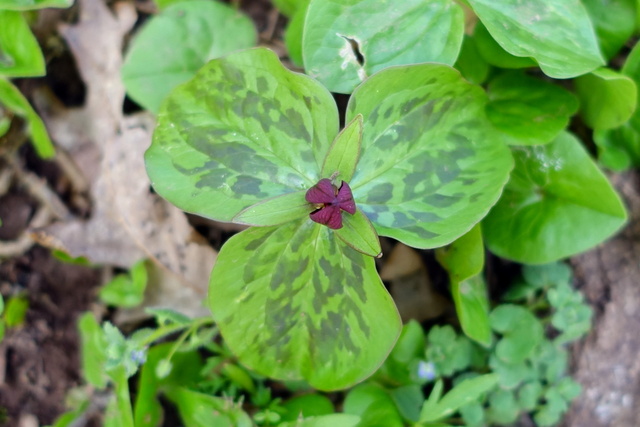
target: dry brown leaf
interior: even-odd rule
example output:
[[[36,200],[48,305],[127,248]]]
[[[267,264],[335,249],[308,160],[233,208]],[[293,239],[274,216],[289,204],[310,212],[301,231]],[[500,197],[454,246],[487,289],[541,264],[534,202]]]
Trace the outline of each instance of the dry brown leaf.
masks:
[[[143,114],[124,117],[122,111],[125,91],[120,78],[123,39],[135,21],[135,10],[130,3],[115,3],[113,14],[101,0],[80,0],[80,22],[75,25],[62,27],[60,31],[70,46],[87,89],[87,104],[81,109],[64,109],[49,102],[42,114],[55,141],[65,148],[82,171],[87,174],[93,201],[92,215],[89,220],[75,219],[54,224],[35,233],[38,241],[44,245],[62,249],[74,256],[85,256],[95,263],[129,267],[141,258],[152,258],[160,267],[178,277],[182,285],[175,286],[176,280],[169,279],[166,283],[174,283],[174,290],[166,288],[154,297],[154,305],[170,306],[189,315],[200,315],[205,312],[200,303],[206,292],[209,274],[217,254],[189,224],[184,213],[150,191],[150,183],[144,167],[143,154],[150,143],[154,124],[151,116]],[[98,167],[94,166],[95,159],[99,159]]]

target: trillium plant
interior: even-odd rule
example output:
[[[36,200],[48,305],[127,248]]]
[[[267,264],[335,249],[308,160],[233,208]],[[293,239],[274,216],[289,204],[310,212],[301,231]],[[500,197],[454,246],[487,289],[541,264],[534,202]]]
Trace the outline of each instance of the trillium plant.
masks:
[[[375,268],[374,257],[382,256],[378,235],[388,236],[419,249],[446,245],[471,229],[498,200],[513,164],[512,155],[485,118],[486,93],[463,79],[455,69],[443,64],[422,64],[387,68],[364,81],[351,95],[346,115],[346,125],[340,133],[337,105],[329,91],[313,78],[287,70],[272,51],[258,47],[234,53],[205,65],[193,79],[174,90],[159,109],[157,129],[144,159],[155,190],[183,210],[216,220],[252,226],[225,242],[211,274],[208,304],[228,345],[245,365],[273,378],[285,380],[304,379],[320,390],[345,388],[371,375],[387,357],[401,330],[401,319]]]

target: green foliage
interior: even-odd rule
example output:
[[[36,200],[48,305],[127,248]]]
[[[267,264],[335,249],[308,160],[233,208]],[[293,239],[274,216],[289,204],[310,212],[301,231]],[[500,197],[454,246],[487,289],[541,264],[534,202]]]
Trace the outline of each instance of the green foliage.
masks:
[[[424,62],[436,62],[452,65],[456,60],[461,47],[464,29],[464,16],[462,8],[456,3],[446,0],[407,0],[398,3],[373,0],[311,0],[307,10],[302,43],[303,60],[306,72],[320,81],[333,92],[351,93],[355,87],[369,76],[389,66],[413,64]],[[361,20],[366,15],[366,26]]]
[[[19,295],[9,297],[4,306],[4,310],[1,311],[4,325],[8,328],[19,327],[24,323],[26,314],[29,307],[29,301],[25,296]]]
[[[487,116],[494,126],[505,134],[507,143],[513,145],[532,145],[549,143],[559,135],[568,125],[570,117],[578,111],[578,102],[575,96],[561,87],[527,75],[522,72],[514,71],[504,73],[491,81],[487,89],[490,101],[487,105]]]
[[[35,37],[31,32],[27,23],[26,19],[22,13],[16,11],[4,10],[0,3],[0,22],[2,22],[2,26],[0,26],[0,77],[24,77],[39,76],[45,74],[45,66],[43,56]]]
[[[133,40],[122,68],[122,78],[128,93],[133,99],[145,108],[153,112],[157,112],[162,101],[173,88],[193,77],[198,69],[210,60],[227,54],[236,50],[250,47],[256,44],[256,32],[253,23],[245,16],[227,5],[212,0],[189,0],[170,5],[159,14],[148,21]]]
[[[144,259],[134,264],[131,268],[129,274],[120,274],[114,277],[110,282],[106,284],[100,289],[99,294],[100,299],[107,304],[122,307],[134,307],[138,305],[143,301],[144,293],[147,283],[147,272]]]
[[[39,156],[43,158],[51,158],[55,153],[53,145],[48,135],[44,124],[40,118],[30,105],[28,101],[12,83],[0,77],[0,115],[2,112],[2,107],[26,121],[27,131],[30,135],[34,147]]]
[[[630,78],[607,68],[602,68],[575,79],[576,90],[581,102],[581,114],[586,124],[593,129],[598,130],[615,128],[626,122],[636,109],[637,90],[635,82]]]
[[[579,0],[531,0],[524,5],[518,0],[508,0],[497,2],[490,0],[468,0],[469,4],[495,40],[508,52],[518,57],[531,57],[535,59],[544,73],[553,78],[568,78],[582,75],[604,64],[592,24],[585,8]]]
[[[0,0],[0,9],[7,10],[29,10],[47,8],[66,8],[72,5],[74,1],[68,0]]]
[[[491,342],[491,332],[489,324],[489,304],[485,282],[481,274],[484,266],[484,249],[480,227],[476,225],[471,231],[458,239],[449,246],[436,251],[436,256],[441,265],[449,272],[451,291],[462,329],[468,337],[485,346],[489,346]]]
[[[609,237],[623,226],[627,217],[623,204],[606,178],[593,162],[576,138],[567,133],[563,133],[548,145],[514,149],[516,166],[502,197],[483,222],[483,233],[488,248],[499,256],[525,263],[536,264],[546,263],[570,256],[591,248]]]
[[[207,64],[192,80],[174,90],[162,107],[152,146],[146,153],[147,170],[157,191],[183,209],[218,220],[273,227],[249,230],[231,239],[223,249],[211,277],[210,306],[229,345],[246,365],[278,379],[305,379],[320,389],[342,388],[371,374],[382,362],[400,330],[397,314],[375,271],[373,261],[357,252],[376,257],[381,252],[375,231],[423,248],[449,243],[480,219],[499,196],[512,164],[510,152],[497,140],[481,138],[492,131],[490,123],[481,118],[486,98],[480,89],[467,83],[447,65],[427,64],[386,69],[357,87],[347,109],[347,128],[338,134],[336,107],[329,93],[317,82],[284,69],[275,56],[266,50],[256,49],[236,53]],[[317,207],[307,196],[319,179],[349,181],[357,209],[342,215],[341,227],[331,231],[306,217]],[[345,363],[346,355],[358,354],[360,363]],[[346,284],[353,292],[340,291]],[[253,313],[248,318],[237,313]]]

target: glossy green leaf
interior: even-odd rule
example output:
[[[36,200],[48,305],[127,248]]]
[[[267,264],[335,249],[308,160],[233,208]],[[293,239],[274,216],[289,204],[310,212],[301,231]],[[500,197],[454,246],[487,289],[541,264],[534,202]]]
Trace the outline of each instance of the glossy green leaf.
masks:
[[[45,74],[45,65],[43,56],[38,43],[35,37],[32,33],[25,18],[22,13],[16,11],[4,10],[0,6],[0,51],[0,77],[4,76],[9,77],[27,77],[40,76]]]
[[[152,144],[145,154],[147,170],[156,191],[181,209],[220,221],[229,221],[244,209],[272,197],[307,189],[318,182],[320,168],[332,139],[339,131],[335,102],[329,93],[319,83],[306,76],[294,73],[284,68],[274,53],[266,49],[252,49],[232,54],[220,60],[211,61],[192,80],[173,91],[161,109]]]
[[[328,228],[308,220],[302,220],[275,227],[251,228],[231,238],[223,247],[212,273],[209,296],[209,306],[229,347],[246,366],[270,377],[283,380],[305,379],[316,388],[325,390],[345,388],[363,379],[377,369],[389,353],[401,330],[400,319],[392,300],[377,275],[372,258],[361,254],[346,245]]]
[[[229,400],[224,398],[216,397],[190,390],[183,387],[175,387],[167,391],[166,396],[177,408],[185,427],[253,427],[251,419],[242,409],[240,404],[236,404]]]
[[[608,59],[612,58],[624,45],[633,34],[636,26],[636,0],[581,0],[586,8],[594,25],[596,33],[602,53]]]
[[[495,351],[498,358],[505,362],[512,364],[520,363],[530,356],[536,347],[543,338],[543,331],[542,324],[532,313],[522,306],[503,304],[494,309],[490,315],[491,327],[503,336],[497,345]]]
[[[465,36],[459,56],[454,66],[470,82],[476,84],[482,84],[487,78],[489,74],[490,66],[480,53],[475,38],[469,36]]]
[[[372,222],[380,235],[392,237],[414,247],[433,248],[449,243],[467,231],[482,218],[498,198],[506,181],[513,162],[507,148],[493,134],[493,130],[484,117],[485,94],[480,88],[465,81],[457,71],[446,65],[422,64],[405,67],[395,67],[379,72],[356,89],[349,102],[347,113],[347,121],[360,114],[365,118],[360,160],[350,184],[357,204]]]
[[[149,21],[135,37],[129,50],[122,68],[122,78],[129,96],[145,108],[153,112],[158,112],[162,101],[173,88],[193,77],[199,69],[209,61],[237,50],[252,47],[256,42],[256,33],[254,24],[250,19],[231,7],[220,2],[208,0],[190,0],[171,5]]]
[[[600,243],[621,228],[626,220],[626,211],[620,199],[607,179],[591,159],[578,140],[568,133],[563,133],[551,143],[541,146],[514,149],[516,167],[502,197],[483,222],[483,231],[486,244],[491,251],[502,257],[530,264],[540,264],[555,261],[584,251]]]
[[[446,394],[434,405],[425,405],[421,411],[420,418],[420,422],[432,422],[444,419],[457,411],[462,407],[478,399],[483,394],[494,388],[497,383],[499,377],[495,374],[488,374],[465,380],[458,384],[450,391]]]
[[[502,68],[512,69],[516,69],[532,67],[536,67],[537,63],[531,57],[525,57],[515,56],[505,50],[493,37],[481,22],[477,22],[473,34],[473,38],[480,54],[484,60],[491,65]]]
[[[464,30],[464,16],[461,6],[449,0],[406,0],[399,2],[381,2],[377,0],[311,0],[306,16],[303,38],[303,51],[304,65],[307,73],[324,83],[332,92],[349,93],[367,77],[389,66],[429,62],[438,62],[451,65],[455,62],[461,47]]]
[[[636,109],[637,97],[637,88],[635,83],[631,78],[607,68],[602,68],[575,79],[575,89],[581,101],[581,114],[586,124],[593,129],[610,129],[620,126],[628,120]]]
[[[473,229],[447,247],[439,248],[436,252],[437,261],[449,272],[452,295],[463,332],[470,338],[485,346],[489,346],[491,342],[491,330],[489,324],[489,306],[486,285],[481,273],[484,266],[484,248],[480,226],[476,225]]]
[[[334,140],[324,161],[321,175],[324,177],[337,176],[338,179],[349,182],[353,176],[359,157],[361,144],[363,119],[361,115],[357,115],[338,135]]]
[[[358,208],[354,216],[347,213],[343,213],[343,227],[333,232],[345,243],[352,248],[366,255],[377,257],[383,256],[378,236],[373,226],[364,213]]]
[[[505,73],[490,82],[488,89],[489,101],[486,110],[487,116],[494,126],[506,135],[508,143],[514,145],[526,145],[545,144],[553,140],[569,123],[570,117],[577,112],[579,105],[577,98],[570,92],[557,85],[515,71]]]
[[[0,0],[0,10],[30,10],[46,8],[67,8],[73,4],[73,0]]]
[[[86,312],[78,319],[78,328],[81,340],[81,359],[82,371],[85,381],[98,389],[102,389],[106,387],[106,379],[104,367],[106,362],[107,357],[105,352],[106,344],[102,329],[91,312]]]
[[[52,158],[55,154],[55,150],[43,122],[31,106],[29,102],[15,86],[7,80],[0,78],[0,104],[27,121],[28,131],[30,134],[32,143],[38,155],[43,158]]]
[[[306,190],[295,192],[277,196],[251,206],[242,211],[232,219],[232,222],[240,224],[259,226],[271,226],[280,224],[305,217],[313,210],[313,205],[306,201],[305,196]]]
[[[467,0],[494,39],[508,52],[518,57],[533,57],[548,76],[556,78],[569,78],[584,74],[604,64],[604,61],[600,53],[595,33],[587,12],[580,0],[530,0],[524,3],[520,0],[505,0],[497,2],[493,0]]]

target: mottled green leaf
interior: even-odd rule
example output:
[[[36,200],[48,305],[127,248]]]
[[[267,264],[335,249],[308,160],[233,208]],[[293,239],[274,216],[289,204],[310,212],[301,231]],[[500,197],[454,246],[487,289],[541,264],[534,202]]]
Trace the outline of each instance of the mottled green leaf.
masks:
[[[525,57],[515,56],[505,50],[493,37],[481,22],[477,22],[473,34],[473,38],[480,54],[485,61],[490,64],[497,67],[511,69],[534,67],[538,64],[530,57]]]
[[[0,78],[0,105],[5,107],[9,110],[26,120],[32,143],[38,155],[43,158],[49,158],[55,156],[55,150],[43,122],[31,106],[29,102],[13,84],[7,80]]]
[[[15,77],[25,77],[40,76],[45,74],[45,65],[43,56],[37,41],[31,31],[25,18],[21,12],[6,10],[0,7],[0,76]]]
[[[438,249],[436,255],[439,262],[449,273],[452,295],[463,332],[470,338],[487,347],[491,344],[491,330],[489,324],[489,306],[486,285],[481,273],[484,266],[484,248],[480,226],[478,224],[466,234],[462,236],[447,247]]]
[[[483,58],[478,49],[476,39],[469,36],[465,36],[459,56],[454,66],[470,82],[476,84],[482,84],[488,76],[490,67],[486,60]]]
[[[373,258],[360,254],[340,241],[330,229],[306,219],[275,227],[250,228],[233,237],[223,247],[210,279],[209,306],[229,347],[246,366],[270,377],[283,380],[305,379],[317,389],[339,389],[355,384],[377,369],[389,353],[401,330],[401,323],[393,302],[376,273]]]
[[[304,65],[308,74],[317,78],[333,92],[351,93],[355,87],[367,77],[389,66],[429,62],[438,62],[451,65],[455,62],[461,47],[464,30],[464,16],[461,6],[449,0],[406,0],[399,2],[382,2],[378,0],[311,0],[306,16],[303,38],[303,51]]]
[[[494,126],[507,136],[507,143],[514,145],[527,145],[544,144],[553,140],[569,123],[570,117],[577,112],[579,105],[577,98],[570,92],[557,85],[529,76],[521,72],[514,71],[505,73],[491,81],[488,91],[490,101],[487,105],[487,116]]]
[[[177,3],[168,7],[158,15],[150,19],[133,40],[122,68],[122,77],[129,96],[145,108],[153,112],[158,111],[162,101],[173,88],[193,77],[200,68],[210,60],[237,50],[254,46],[256,42],[256,33],[254,24],[250,19],[228,5],[210,0],[191,0]]]
[[[499,256],[525,263],[540,264],[555,261],[584,251],[600,243],[621,228],[626,220],[626,211],[619,197],[577,139],[568,133],[563,133],[548,145],[514,149],[516,167],[502,197],[483,222],[483,231],[487,247]]]
[[[569,78],[584,74],[604,64],[598,45],[594,30],[586,10],[579,0],[529,0],[525,3],[521,0],[467,0],[494,39],[508,52],[518,57],[533,57],[548,76],[556,78]]]
[[[337,173],[337,177],[341,180],[349,182],[353,176],[359,158],[362,135],[362,131],[363,119],[361,115],[357,115],[338,135],[334,140],[324,161],[321,173],[323,177],[330,177]]]
[[[321,166],[332,139],[338,132],[338,123],[335,103],[330,94],[317,82],[308,77],[286,70],[274,53],[266,49],[251,49],[229,55],[223,59],[213,60],[200,70],[194,79],[175,89],[165,102],[158,116],[158,123],[151,146],[145,154],[147,170],[156,191],[181,209],[220,221],[229,221],[244,209],[272,197],[307,189],[318,181]]]
[[[286,222],[302,218],[308,215],[313,209],[313,205],[306,201],[305,196],[306,191],[302,190],[268,199],[264,201],[251,206],[242,211],[231,220],[235,223],[258,226],[270,226],[282,224]]]
[[[46,8],[67,8],[73,4],[73,0],[0,0],[0,10],[30,10]]]
[[[636,24],[636,6],[637,0],[581,0],[588,12],[595,28],[601,50],[606,59],[610,59],[623,47],[626,42],[634,33]]]
[[[602,68],[575,79],[575,89],[581,101],[581,114],[586,124],[593,129],[610,129],[620,126],[628,120],[636,109],[637,95],[636,85],[631,78],[607,68]]]
[[[354,215],[344,212],[342,213],[343,222],[343,227],[333,231],[344,243],[363,254],[379,258],[382,254],[378,236],[373,226],[364,213],[358,208]]]
[[[437,404],[430,407],[425,405],[420,415],[420,422],[434,422],[445,418],[454,413],[462,407],[478,399],[483,394],[491,390],[496,386],[498,378],[496,374],[487,374],[462,381],[440,399]]]
[[[349,102],[347,113],[347,121],[362,113],[364,122],[360,160],[350,184],[357,204],[372,222],[380,235],[389,236],[415,247],[430,248],[447,244],[466,232],[483,217],[499,196],[512,166],[512,157],[484,117],[486,97],[482,89],[465,81],[457,71],[446,65],[421,64],[411,66],[395,67],[379,72],[357,88]]]

